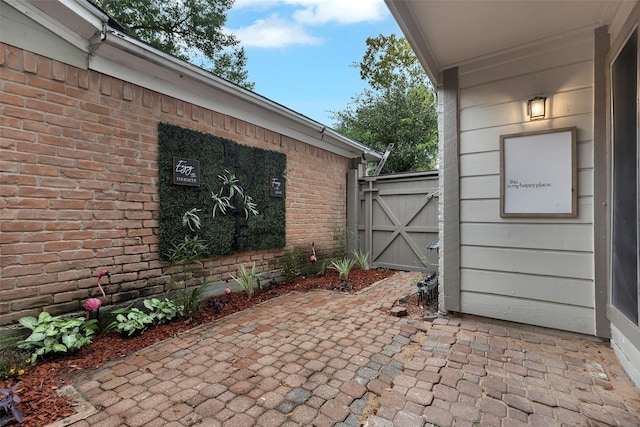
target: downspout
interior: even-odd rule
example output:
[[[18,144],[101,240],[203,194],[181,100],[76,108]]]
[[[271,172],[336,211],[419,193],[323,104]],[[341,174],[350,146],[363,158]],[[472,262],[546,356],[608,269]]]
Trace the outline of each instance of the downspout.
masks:
[[[459,87],[457,67],[443,71],[442,98],[443,102],[442,125],[442,160],[440,180],[440,191],[442,202],[440,214],[440,249],[439,312],[445,314],[449,311],[459,312],[461,308],[460,240],[459,141],[459,106],[458,93]]]

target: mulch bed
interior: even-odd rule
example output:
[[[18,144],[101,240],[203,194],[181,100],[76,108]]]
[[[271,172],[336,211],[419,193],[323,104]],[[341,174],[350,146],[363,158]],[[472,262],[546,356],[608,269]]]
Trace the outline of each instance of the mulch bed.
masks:
[[[208,300],[203,302],[200,314],[191,319],[172,322],[150,328],[142,334],[129,338],[113,332],[98,336],[94,339],[92,344],[72,354],[45,359],[27,367],[25,373],[17,379],[21,384],[16,394],[21,398],[20,408],[25,416],[22,426],[29,427],[43,426],[75,414],[75,410],[68,399],[57,394],[57,390],[72,382],[81,371],[88,369],[98,369],[106,362],[132,353],[160,341],[177,335],[198,325],[205,324],[273,298],[295,291],[303,292],[316,289],[339,290],[341,284],[337,272],[329,268],[323,276],[298,277],[276,285],[274,289],[259,291],[249,300],[245,292],[232,292],[231,294],[214,297],[223,304],[221,310],[215,310]],[[353,269],[350,275],[346,292],[353,293],[396,273],[390,270],[371,270]],[[0,388],[12,386],[17,380],[10,379],[0,382]],[[412,315],[416,315],[415,303],[409,302],[412,308]]]

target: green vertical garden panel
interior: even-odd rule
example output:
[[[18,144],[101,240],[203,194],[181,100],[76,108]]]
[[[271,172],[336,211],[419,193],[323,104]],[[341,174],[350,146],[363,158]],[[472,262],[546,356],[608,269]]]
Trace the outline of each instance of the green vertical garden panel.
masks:
[[[286,157],[283,153],[240,144],[228,139],[164,123],[159,123],[159,156],[160,232],[159,239],[161,258],[167,260],[174,244],[178,244],[187,236],[199,235],[209,247],[205,257],[223,256],[243,251],[285,247],[285,197],[273,197],[270,192],[270,185],[274,177],[284,182],[283,176],[286,170]],[[242,198],[237,193],[229,199],[233,208],[223,213],[218,210],[214,213],[214,201],[211,193],[229,195],[229,191],[221,177],[235,175],[242,190],[251,197],[256,207],[257,215],[245,212]],[[177,185],[173,183],[174,157],[199,161],[199,186],[187,185]],[[200,209],[201,229],[193,231],[182,223],[184,213],[194,208]]]

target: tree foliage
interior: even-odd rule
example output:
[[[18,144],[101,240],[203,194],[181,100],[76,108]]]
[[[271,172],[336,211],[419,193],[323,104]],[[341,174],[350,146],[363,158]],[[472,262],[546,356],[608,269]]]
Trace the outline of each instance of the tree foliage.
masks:
[[[248,89],[253,89],[254,83],[248,81],[247,60],[245,52],[234,35],[225,33],[222,29],[226,21],[226,13],[233,4],[234,0],[92,0],[99,6],[127,32],[152,46],[186,61],[193,62],[219,76]]]
[[[435,92],[406,39],[381,35],[375,38],[368,38],[366,42],[368,47],[362,61],[354,64],[360,71],[361,78],[367,82],[371,88],[354,97],[344,111],[335,113],[333,117],[337,122],[337,129],[355,139],[380,151],[385,151],[389,144],[393,143],[394,147],[383,169],[383,173],[429,170],[436,166],[437,152],[437,120]]]

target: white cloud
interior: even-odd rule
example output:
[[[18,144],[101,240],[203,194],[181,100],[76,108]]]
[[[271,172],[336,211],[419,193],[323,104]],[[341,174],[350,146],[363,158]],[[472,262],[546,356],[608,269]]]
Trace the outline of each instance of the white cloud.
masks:
[[[249,26],[236,29],[230,30],[238,39],[244,47],[278,48],[293,45],[312,45],[321,43],[322,40],[307,33],[305,29],[300,25],[283,19],[276,14],[273,14],[264,19],[259,19]]]
[[[236,0],[233,9],[249,9],[263,13],[273,12],[269,17],[257,20],[250,25],[236,29],[229,29],[241,42],[244,47],[258,47],[271,48],[284,47],[292,45],[305,45],[320,44],[322,40],[310,34],[307,27],[335,23],[341,25],[345,25],[382,20],[387,16],[388,12],[383,0]],[[290,14],[290,18],[281,18],[284,13]]]
[[[352,24],[362,22],[368,22],[381,20],[386,16],[387,10],[383,0],[320,0],[311,2],[303,8],[294,12],[293,16],[295,21],[303,24],[316,25],[320,25],[334,22],[341,24]]]
[[[235,0],[233,9],[248,8],[260,10],[265,10],[277,8],[291,8],[295,9],[292,15],[295,21],[305,24],[318,25],[334,22],[346,24],[354,23],[375,21],[383,19],[387,13],[387,8],[383,0]]]

